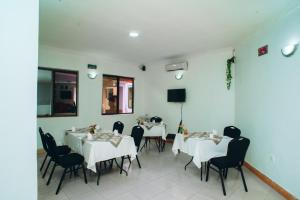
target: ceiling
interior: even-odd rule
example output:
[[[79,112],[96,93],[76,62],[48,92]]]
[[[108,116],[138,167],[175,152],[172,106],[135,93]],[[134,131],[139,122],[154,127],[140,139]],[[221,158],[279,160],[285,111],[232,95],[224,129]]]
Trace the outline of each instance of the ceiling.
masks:
[[[267,21],[299,5],[299,0],[195,0],[40,0],[40,44],[79,51],[96,53],[137,63],[144,63],[174,57],[187,55],[187,54],[232,46],[256,30]],[[136,38],[129,38],[128,33],[132,30],[138,31],[141,35]]]

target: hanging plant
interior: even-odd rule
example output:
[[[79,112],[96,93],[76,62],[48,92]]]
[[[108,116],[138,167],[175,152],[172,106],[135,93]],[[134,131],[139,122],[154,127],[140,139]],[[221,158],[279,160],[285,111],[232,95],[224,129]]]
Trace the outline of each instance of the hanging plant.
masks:
[[[233,62],[234,64],[235,60],[235,56],[233,56],[233,57],[227,60],[227,64],[226,75],[226,81],[227,89],[230,90],[232,77],[231,72],[231,66]]]

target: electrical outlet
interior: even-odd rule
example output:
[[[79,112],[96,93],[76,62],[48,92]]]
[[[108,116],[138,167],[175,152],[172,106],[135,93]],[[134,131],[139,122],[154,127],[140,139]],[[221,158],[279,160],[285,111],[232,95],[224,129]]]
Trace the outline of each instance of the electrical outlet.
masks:
[[[270,161],[273,163],[275,163],[276,159],[274,155],[270,155]]]

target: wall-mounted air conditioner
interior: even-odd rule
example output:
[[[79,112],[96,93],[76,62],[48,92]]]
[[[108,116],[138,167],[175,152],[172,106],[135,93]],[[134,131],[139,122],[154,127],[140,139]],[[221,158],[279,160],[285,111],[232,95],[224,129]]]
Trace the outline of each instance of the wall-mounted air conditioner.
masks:
[[[167,72],[182,70],[186,71],[188,68],[188,63],[186,60],[185,62],[175,63],[165,65],[165,68]]]

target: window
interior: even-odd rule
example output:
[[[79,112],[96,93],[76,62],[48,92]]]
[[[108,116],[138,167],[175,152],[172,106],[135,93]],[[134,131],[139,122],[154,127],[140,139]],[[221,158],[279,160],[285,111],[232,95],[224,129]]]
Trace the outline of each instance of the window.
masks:
[[[43,68],[39,67],[38,71],[37,102],[37,117],[48,117],[71,116],[77,116],[78,104],[78,72],[76,71],[61,70],[55,69]]]
[[[134,109],[134,78],[116,76],[112,75],[103,75],[103,79],[102,100],[102,113],[103,115],[114,114],[126,114],[133,113]]]

